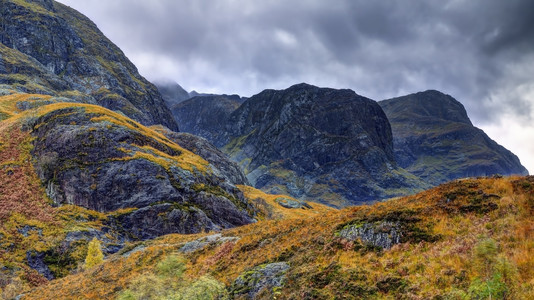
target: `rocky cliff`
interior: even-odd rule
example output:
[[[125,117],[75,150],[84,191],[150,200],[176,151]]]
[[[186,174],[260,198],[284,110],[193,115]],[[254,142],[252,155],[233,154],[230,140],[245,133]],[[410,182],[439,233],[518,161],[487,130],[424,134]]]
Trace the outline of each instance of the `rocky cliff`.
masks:
[[[183,102],[171,107],[172,113],[181,128],[182,131],[197,135],[207,139],[212,143],[217,140],[219,135],[224,134],[224,127],[231,113],[237,109],[240,105],[238,101],[239,97],[235,97],[224,95],[206,95],[204,96],[196,96]]]
[[[430,90],[422,92],[379,102],[391,123],[393,135],[395,157],[398,164],[415,175],[434,185],[457,178],[479,176],[487,176],[495,174],[507,175],[514,174],[527,175],[528,173],[515,155],[491,139],[481,130],[473,126],[462,104],[450,96],[437,91]]]
[[[0,10],[0,84],[5,84],[20,91],[75,98],[86,103],[95,103],[110,109],[119,111],[146,125],[161,124],[173,130],[178,129],[155,86],[139,75],[135,66],[126,58],[121,50],[103,35],[94,23],[86,17],[71,8],[51,0],[34,0],[30,1],[2,0]]]
[[[305,84],[299,84],[284,90],[266,90],[248,99],[236,109],[238,103],[224,99],[206,98],[192,98],[178,105],[173,112],[183,130],[205,137],[219,147],[243,168],[250,182],[256,187],[275,193],[288,193],[298,198],[316,200],[336,206],[360,203],[408,192],[421,186],[417,179],[397,167],[394,158],[391,130],[387,119],[381,108],[374,101],[358,95],[352,91],[321,88]]]

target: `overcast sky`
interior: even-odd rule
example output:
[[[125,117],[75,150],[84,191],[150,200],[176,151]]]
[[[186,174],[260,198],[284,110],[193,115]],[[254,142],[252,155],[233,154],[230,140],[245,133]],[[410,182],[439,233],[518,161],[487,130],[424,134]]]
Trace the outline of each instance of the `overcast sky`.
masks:
[[[189,91],[234,94],[250,96],[267,88],[282,89],[301,82],[327,87],[352,89],[361,95],[378,100],[430,89],[436,89],[451,95],[464,104],[473,123],[517,155],[530,172],[534,171],[534,1],[526,0],[404,0],[400,1],[336,0],[136,0],[59,0],[90,17],[109,38],[118,45],[137,66],[141,74],[150,80],[174,80]]]

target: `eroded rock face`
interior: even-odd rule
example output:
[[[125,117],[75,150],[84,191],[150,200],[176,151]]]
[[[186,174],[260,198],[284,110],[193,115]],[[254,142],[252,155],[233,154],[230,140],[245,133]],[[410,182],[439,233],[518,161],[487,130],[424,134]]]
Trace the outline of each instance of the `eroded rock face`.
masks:
[[[481,176],[490,176],[494,174],[508,175],[513,174],[527,175],[528,171],[522,166],[518,158],[512,153],[492,140],[481,130],[472,125],[462,104],[450,96],[437,91],[432,90],[378,102],[388,117],[392,126],[395,157],[399,165],[414,174],[435,185],[458,178]]]
[[[248,299],[254,299],[261,292],[265,292],[267,289],[267,295],[272,295],[275,288],[283,286],[285,279],[285,275],[291,266],[286,262],[278,262],[258,266],[241,274],[234,282],[231,288],[231,291],[234,296],[243,295],[248,295]]]
[[[95,24],[86,17],[69,7],[51,0],[30,1],[26,2],[5,0],[0,7],[0,44],[0,83],[7,84],[25,92],[41,93],[57,95],[67,94],[86,103],[93,101],[105,107],[120,111],[145,125],[162,124],[173,130],[179,130],[156,87],[141,76],[134,65],[126,58],[121,50],[102,34]]]
[[[222,172],[206,162],[195,167],[194,163],[183,167],[172,163],[172,158],[185,155],[183,150],[152,136],[150,132],[133,123],[114,123],[113,115],[87,113],[85,106],[59,109],[34,120],[30,126],[35,137],[33,155],[36,161],[36,171],[47,187],[47,193],[57,205],[72,204],[102,212],[109,212],[125,208],[134,208],[109,219],[109,225],[120,231],[129,239],[147,239],[170,233],[193,233],[209,230],[217,230],[252,223],[253,208],[229,179],[221,176]],[[192,159],[202,160],[196,156],[188,156]]]

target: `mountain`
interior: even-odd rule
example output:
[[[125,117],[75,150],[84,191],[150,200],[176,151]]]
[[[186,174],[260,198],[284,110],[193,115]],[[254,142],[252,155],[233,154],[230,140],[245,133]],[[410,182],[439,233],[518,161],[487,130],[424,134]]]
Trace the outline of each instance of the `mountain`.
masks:
[[[83,15],[67,6],[51,0],[3,0],[0,9],[0,83],[22,92],[45,94],[64,97],[81,102],[100,105],[113,110],[119,111],[145,125],[161,124],[173,130],[178,128],[156,87],[141,76],[134,65],[126,58],[121,50],[102,34],[93,22]]]
[[[518,158],[512,153],[492,140],[481,130],[473,126],[462,104],[450,96],[437,91],[431,90],[382,101],[378,102],[386,114],[392,127],[395,158],[399,166],[430,183],[436,185],[453,179],[465,177],[488,176],[495,174],[508,175],[512,174],[527,175],[528,171],[522,166]]]
[[[162,81],[160,82],[156,82],[154,83],[158,89],[163,99],[169,108],[181,102],[190,98],[189,93],[181,87],[178,83],[171,81]]]
[[[534,210],[534,176],[526,177],[469,179],[454,181],[416,195],[370,205],[323,212],[317,217],[304,217],[276,220],[267,220],[223,231],[220,236],[209,233],[194,235],[171,235],[158,239],[130,245],[116,254],[108,256],[104,263],[94,268],[53,281],[46,285],[27,291],[24,299],[56,299],[60,298],[125,299],[183,298],[190,299],[457,299],[532,299],[534,284],[534,258],[532,254],[534,241],[532,214]]]
[[[424,184],[397,167],[394,158],[390,125],[383,111],[374,101],[358,95],[352,91],[320,88],[306,84],[297,84],[285,90],[266,90],[249,98],[242,105],[232,99],[196,97],[181,103],[171,109],[182,130],[207,138],[226,153],[243,168],[252,186],[274,193],[287,193],[298,198],[318,201],[336,206],[355,204],[397,195],[421,188]]]

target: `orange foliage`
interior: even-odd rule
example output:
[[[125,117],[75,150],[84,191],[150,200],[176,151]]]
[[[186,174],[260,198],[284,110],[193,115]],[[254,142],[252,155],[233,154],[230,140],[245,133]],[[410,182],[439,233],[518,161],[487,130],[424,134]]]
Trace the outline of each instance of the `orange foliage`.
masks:
[[[4,221],[10,216],[15,213],[21,214],[27,218],[47,222],[51,222],[54,217],[54,211],[51,206],[47,202],[44,189],[31,164],[31,156],[29,156],[29,149],[31,146],[31,137],[29,132],[23,132],[16,126],[0,127],[0,140],[1,144],[0,153],[0,194],[0,221]]]

